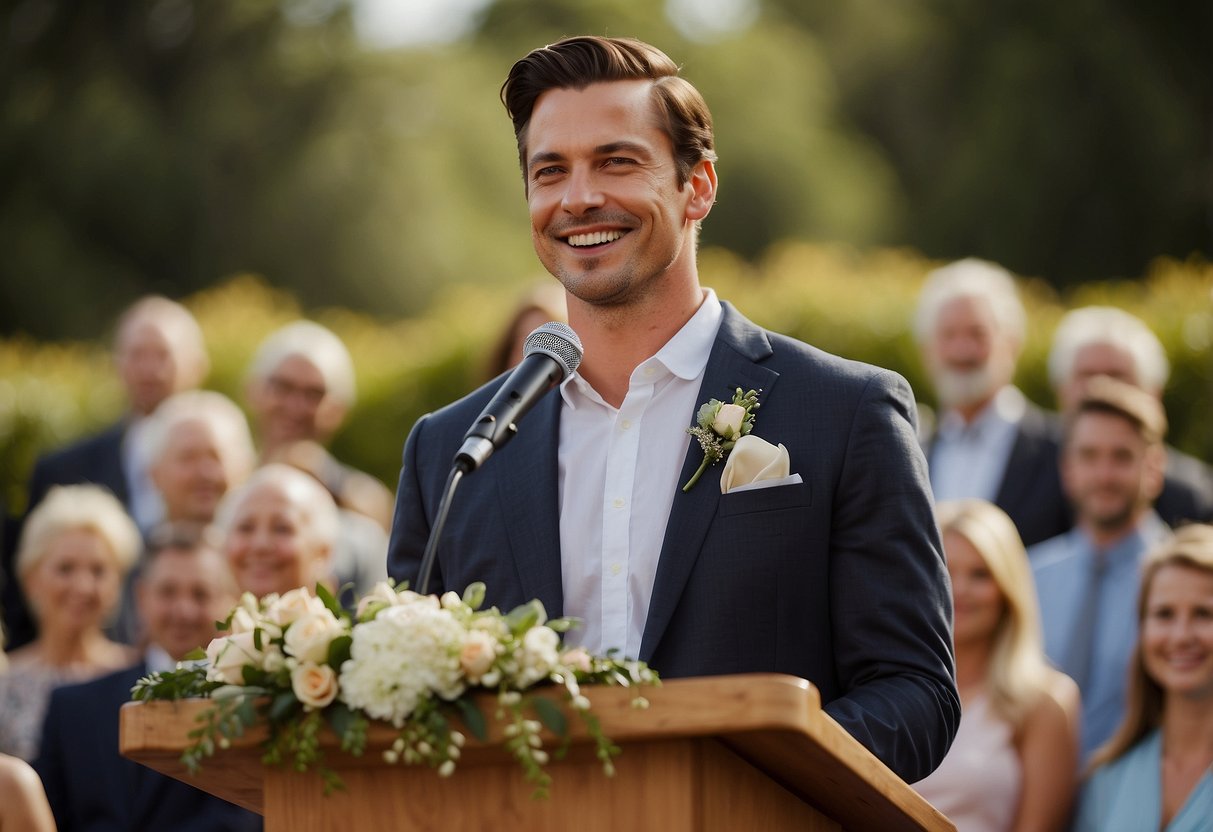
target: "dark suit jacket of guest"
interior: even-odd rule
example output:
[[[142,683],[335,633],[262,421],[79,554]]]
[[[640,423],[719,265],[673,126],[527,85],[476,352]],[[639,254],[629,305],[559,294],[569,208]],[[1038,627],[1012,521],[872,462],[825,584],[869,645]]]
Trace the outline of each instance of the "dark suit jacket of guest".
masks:
[[[146,672],[146,665],[141,663],[86,683],[62,687],[53,691],[43,727],[41,751],[33,765],[41,777],[60,832],[172,830],[176,832],[240,832],[262,829],[261,817],[120,756],[118,749],[119,708],[130,699],[131,688]]]
[[[122,463],[122,446],[128,424],[124,421],[115,424],[101,432],[39,458],[36,462],[29,483],[26,514],[36,506],[53,486],[91,482],[106,487],[125,505],[129,507],[129,492]],[[5,579],[0,590],[0,602],[9,650],[30,642],[36,636],[36,627],[14,574],[15,543],[20,532],[21,522],[14,519],[11,534],[14,545],[3,550]]]
[[[1163,489],[1155,505],[1155,510],[1170,527],[1176,528],[1188,522],[1213,523],[1213,468],[1194,456],[1186,454],[1173,447],[1167,446],[1166,478]]]
[[[1060,481],[1059,461],[1062,433],[1060,422],[1055,415],[1047,412],[1029,402],[1019,425],[994,502],[1013,520],[1025,545],[1029,546],[1067,531],[1073,526],[1073,515]],[[927,457],[931,459],[935,436],[934,432],[923,442]]]
[[[94,483],[106,487],[126,506],[129,501],[129,490],[122,462],[122,447],[128,424],[122,420],[101,432],[39,458],[35,464],[28,491],[30,510],[40,502],[52,486],[85,483]]]
[[[717,465],[688,493],[676,492],[664,539],[639,656],[666,677],[780,671],[814,682],[830,715],[903,778],[912,782],[932,771],[949,748],[959,717],[950,635],[951,602],[922,453],[915,439],[912,391],[903,379],[893,373],[832,356],[792,339],[759,329],[725,303],[722,324],[708,362],[698,401],[731,399],[735,388],[762,390],[753,434],[788,447],[792,470],[804,483],[721,495]],[[507,609],[537,597],[552,617],[563,614],[557,460],[561,399],[555,391],[542,399],[511,443],[462,483],[453,504],[430,589],[462,590],[474,580],[487,583],[488,603]],[[414,581],[448,472],[464,433],[501,383],[501,378],[460,401],[418,421],[406,442],[388,561],[390,575]],[[702,459],[697,443],[690,443],[678,483],[686,482]],[[670,441],[691,442],[680,430]]]

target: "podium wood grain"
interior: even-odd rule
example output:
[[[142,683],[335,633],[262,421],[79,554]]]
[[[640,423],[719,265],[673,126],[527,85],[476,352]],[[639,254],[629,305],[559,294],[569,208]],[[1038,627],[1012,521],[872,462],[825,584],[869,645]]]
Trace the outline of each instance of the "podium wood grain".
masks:
[[[339,751],[337,738],[326,730],[321,739],[329,764],[339,772],[349,790],[322,797],[319,777],[262,767],[258,745],[265,737],[264,727],[252,731],[206,761],[197,777],[188,775],[178,758],[207,701],[131,703],[121,709],[120,746],[125,756],[265,815],[267,832],[301,832],[377,828],[411,830],[515,829],[587,832],[652,829],[664,832],[733,830],[741,817],[749,829],[953,830],[952,825],[822,711],[816,690],[805,680],[773,673],[675,680],[644,691],[652,706],[643,710],[632,707],[633,691],[609,686],[590,690],[593,708],[606,734],[623,748],[614,778],[605,777],[580,719],[569,716],[571,744],[567,758],[550,763],[553,784],[548,800],[534,800],[517,763],[499,748],[502,727],[490,719],[490,738],[484,745],[470,740],[454,776],[440,779],[431,769],[384,763],[381,754],[396,737],[390,726],[375,724],[369,732],[366,753],[359,759]],[[492,695],[479,700],[486,715],[497,707]],[[560,700],[559,690],[545,693]]]

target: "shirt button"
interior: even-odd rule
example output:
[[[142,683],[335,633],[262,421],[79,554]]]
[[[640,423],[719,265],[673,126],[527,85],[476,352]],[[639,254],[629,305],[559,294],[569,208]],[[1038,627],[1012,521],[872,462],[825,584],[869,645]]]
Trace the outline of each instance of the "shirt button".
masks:
[[[612,502],[612,506],[618,509],[624,507],[624,500],[621,498],[615,498]]]
[[[625,431],[630,429],[632,425],[630,420],[624,419],[620,424],[621,429]]]
[[[610,574],[613,576],[618,576],[621,571],[621,567],[619,563],[615,563],[610,565]]]

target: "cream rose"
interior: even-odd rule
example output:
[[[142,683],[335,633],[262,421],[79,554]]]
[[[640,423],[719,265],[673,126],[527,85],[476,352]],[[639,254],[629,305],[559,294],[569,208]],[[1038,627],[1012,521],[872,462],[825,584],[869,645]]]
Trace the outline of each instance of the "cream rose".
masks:
[[[238,685],[243,684],[243,669],[247,664],[260,668],[264,659],[264,653],[255,647],[253,632],[243,632],[224,637],[213,639],[206,649],[207,657],[210,667],[208,679],[225,683]]]
[[[712,423],[712,430],[726,440],[735,439],[739,437],[746,414],[745,408],[740,405],[729,403],[721,405]]]
[[[361,618],[372,604],[385,604],[389,606],[397,605],[401,603],[400,597],[394,588],[386,582],[381,581],[375,584],[371,591],[359,599],[356,611],[356,617]]]
[[[323,602],[316,597],[305,587],[300,587],[289,591],[268,605],[264,615],[266,619],[284,628],[311,613],[318,613],[328,611]]]
[[[291,674],[292,689],[296,697],[305,707],[315,709],[324,708],[334,700],[338,691],[338,678],[336,673],[330,666],[305,663],[295,668]]]
[[[321,664],[327,659],[329,646],[333,639],[342,633],[343,629],[339,621],[325,608],[320,612],[310,612],[295,620],[286,631],[284,641],[286,651],[303,663],[312,663]]]
[[[578,647],[567,651],[561,656],[561,663],[576,670],[587,673],[591,672],[592,668],[592,661],[589,653],[582,647]]]
[[[498,642],[492,635],[482,630],[470,630],[460,653],[460,663],[463,670],[471,682],[476,683],[488,672],[496,658]]]

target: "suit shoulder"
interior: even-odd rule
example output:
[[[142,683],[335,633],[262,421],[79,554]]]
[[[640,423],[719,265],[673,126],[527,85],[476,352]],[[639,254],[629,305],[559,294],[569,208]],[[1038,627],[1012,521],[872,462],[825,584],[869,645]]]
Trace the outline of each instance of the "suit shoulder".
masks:
[[[115,692],[123,696],[122,702],[129,698],[130,689],[146,672],[145,666],[141,663],[137,665],[127,667],[87,681],[63,685],[55,688],[50,697],[51,709],[64,708],[71,712],[81,709],[90,710],[99,702],[104,702],[108,694],[112,699]]]
[[[772,347],[771,366],[782,374],[803,380],[805,384],[816,385],[827,384],[836,389],[851,390],[857,395],[870,388],[911,390],[908,381],[897,371],[837,355],[781,333],[765,331]]]

